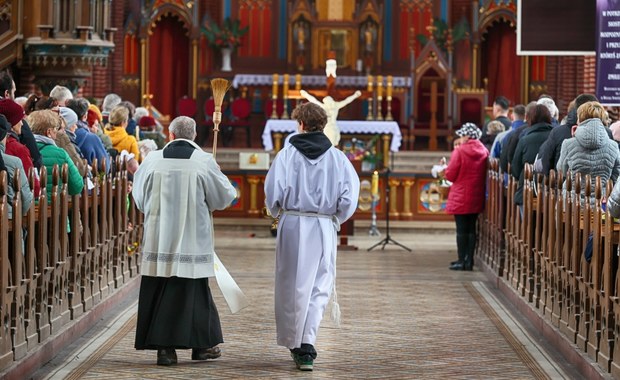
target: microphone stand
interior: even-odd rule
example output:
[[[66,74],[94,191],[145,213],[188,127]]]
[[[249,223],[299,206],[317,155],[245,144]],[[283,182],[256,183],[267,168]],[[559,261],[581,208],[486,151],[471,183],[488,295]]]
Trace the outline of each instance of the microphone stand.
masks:
[[[390,225],[389,208],[390,190],[389,181],[390,169],[388,166],[385,171],[385,183],[386,187],[385,196],[385,204],[386,226],[386,237],[369,248],[367,251],[370,251],[380,245],[382,245],[381,249],[384,250],[386,245],[391,243],[400,247],[412,253],[411,249],[391,238],[390,233]],[[391,154],[391,165],[393,168],[393,151]]]

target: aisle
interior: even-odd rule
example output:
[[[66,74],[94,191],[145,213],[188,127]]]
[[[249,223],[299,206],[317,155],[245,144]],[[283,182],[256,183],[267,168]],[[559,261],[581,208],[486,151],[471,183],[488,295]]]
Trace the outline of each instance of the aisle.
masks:
[[[230,314],[218,290],[214,292],[221,316],[225,341],[221,359],[205,362],[190,361],[190,351],[179,350],[179,365],[172,367],[155,366],[155,351],[137,351],[133,349],[136,304],[132,302],[107,320],[37,373],[36,378],[57,379],[135,379],[266,378],[273,379],[296,378],[341,379],[489,379],[514,379],[575,378],[570,369],[553,361],[555,354],[545,352],[518,319],[511,315],[489,285],[481,272],[450,272],[446,264],[455,257],[454,235],[447,233],[417,235],[399,233],[393,238],[413,249],[413,254],[389,244],[384,251],[365,251],[378,239],[358,235],[350,241],[361,250],[339,253],[337,286],[344,324],[338,330],[328,318],[324,320],[316,346],[319,353],[313,373],[302,373],[297,370],[286,349],[276,345],[273,312],[273,294],[274,240],[265,232],[216,228],[218,254],[252,302],[251,306],[235,315]]]

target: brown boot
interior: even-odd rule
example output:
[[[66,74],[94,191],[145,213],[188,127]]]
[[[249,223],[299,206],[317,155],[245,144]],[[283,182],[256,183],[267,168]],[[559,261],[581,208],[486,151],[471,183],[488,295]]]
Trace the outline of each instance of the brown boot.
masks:
[[[210,348],[192,349],[192,355],[191,359],[194,360],[200,360],[215,359],[220,357],[221,355],[221,351],[219,347],[215,346]]]

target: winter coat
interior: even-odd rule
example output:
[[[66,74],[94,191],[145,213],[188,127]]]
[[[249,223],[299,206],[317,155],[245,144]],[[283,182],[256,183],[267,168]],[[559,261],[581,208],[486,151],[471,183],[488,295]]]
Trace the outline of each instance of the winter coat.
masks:
[[[571,127],[577,123],[577,117],[576,110],[572,110],[567,114],[566,123],[554,128],[543,145],[540,147],[539,156],[542,166],[542,173],[548,175],[551,169],[555,169],[559,160],[561,148],[563,141],[571,137]]]
[[[114,148],[119,152],[125,150],[129,153],[134,153],[135,158],[139,163],[140,159],[140,154],[137,142],[134,136],[128,134],[124,128],[120,127],[116,127],[112,128],[107,128],[103,131],[111,138]]]
[[[620,152],[617,144],[614,140],[610,139],[601,120],[596,118],[586,120],[580,124],[575,133],[575,137],[564,140],[561,146],[561,151],[557,166],[557,170],[566,174],[570,169],[573,180],[576,173],[579,173],[585,177],[588,173],[591,177],[591,189],[595,189],[596,177],[600,177],[603,193],[605,195],[606,185],[608,180],[616,181],[620,173]],[[594,201],[594,193],[590,199]]]
[[[552,125],[543,122],[531,126],[519,140],[515,150],[514,156],[511,163],[511,173],[514,178],[518,178],[519,180],[518,186],[514,196],[514,203],[518,205],[523,205],[524,166],[527,163],[533,164],[539,151],[540,147],[548,137],[552,129]]]
[[[22,213],[25,215],[30,207],[33,199],[33,194],[30,189],[23,167],[21,160],[17,157],[11,155],[5,154],[5,145],[0,144],[0,155],[2,158],[6,167],[8,184],[7,189],[8,213],[8,218],[12,220],[13,212],[13,200],[15,193],[13,186],[14,180],[14,174],[17,169],[19,171],[21,188],[20,189],[22,208]]]
[[[71,138],[65,133],[58,133],[55,140],[56,145],[60,148],[65,150],[68,155],[71,159],[78,171],[81,177],[85,177],[87,174],[88,167],[81,154],[78,150],[79,149],[76,145],[72,143]],[[43,163],[46,167],[45,162]]]
[[[104,164],[107,171],[109,171],[111,164],[110,157],[101,140],[98,136],[87,129],[78,127],[75,132],[76,138],[76,142],[82,153],[87,160],[88,164],[92,166],[93,161],[96,159],[101,170]]]
[[[511,163],[515,153],[516,147],[522,135],[530,125],[525,124],[515,129],[511,129],[509,133],[504,137],[502,144],[502,149],[500,155],[500,168],[504,173],[508,173],[508,164]]]
[[[34,186],[33,193],[35,197],[38,197],[40,189],[40,184],[38,174],[31,158],[29,149],[18,140],[14,134],[10,133],[7,138],[6,142],[5,153],[19,158],[21,160],[26,177],[28,177],[28,174],[31,169],[34,171]]]
[[[455,149],[452,154],[448,165],[445,171],[445,178],[449,181],[453,183],[448,196],[446,211],[449,214],[477,214],[483,211],[484,207],[485,197],[486,171],[489,152],[479,140],[471,139],[466,142]]]
[[[46,168],[47,172],[47,182],[46,186],[48,201],[49,203],[51,200],[53,181],[53,169],[54,165],[58,165],[60,170],[62,166],[65,162],[68,166],[68,191],[69,195],[75,195],[81,193],[84,185],[84,181],[77,168],[65,150],[53,144],[51,139],[41,139],[41,136],[35,135],[37,138],[37,145],[42,156],[43,164]]]

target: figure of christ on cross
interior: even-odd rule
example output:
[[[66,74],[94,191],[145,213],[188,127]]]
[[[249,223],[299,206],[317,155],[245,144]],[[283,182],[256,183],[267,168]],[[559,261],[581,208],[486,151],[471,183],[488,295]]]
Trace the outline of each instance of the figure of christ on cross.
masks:
[[[327,112],[328,120],[323,132],[327,136],[334,146],[338,146],[340,139],[340,132],[336,122],[337,120],[339,110],[352,102],[362,94],[359,90],[353,94],[341,101],[336,101],[330,96],[324,97],[322,102],[304,90],[301,90],[299,94],[312,103],[319,105]]]

